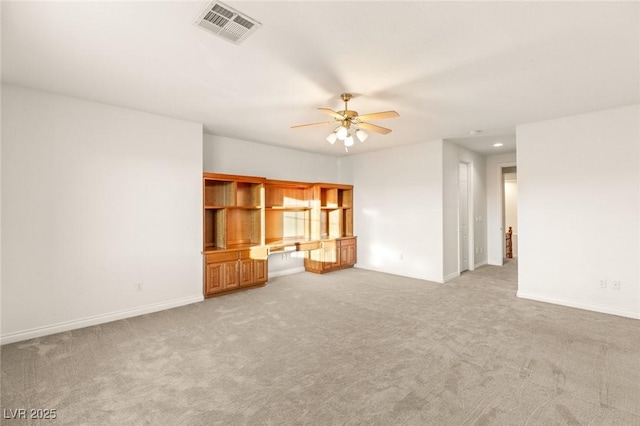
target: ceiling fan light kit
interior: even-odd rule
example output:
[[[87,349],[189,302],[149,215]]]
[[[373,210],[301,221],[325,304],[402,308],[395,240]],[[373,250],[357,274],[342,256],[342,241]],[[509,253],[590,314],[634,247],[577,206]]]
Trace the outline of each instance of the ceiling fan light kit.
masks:
[[[348,127],[345,126],[345,125],[341,125],[343,126],[340,126],[337,132],[337,138],[344,141],[347,136],[348,132]]]
[[[348,147],[354,146],[354,138],[350,131],[352,126],[355,128],[354,133],[360,142],[364,142],[369,135],[362,129],[366,129],[381,134],[388,134],[392,130],[374,124],[368,123],[368,121],[388,118],[394,118],[400,115],[394,111],[387,111],[360,115],[355,111],[348,109],[348,103],[352,98],[352,94],[347,93],[343,93],[340,97],[344,104],[344,110],[336,112],[328,108],[317,108],[321,111],[333,117],[333,121],[315,123],[292,126],[292,128],[298,128],[329,124],[339,123],[339,126],[332,131],[326,138],[329,143],[333,145],[338,140],[344,141],[345,151],[348,151]]]
[[[329,143],[333,145],[336,142],[337,138],[337,134],[335,131],[333,132],[326,137],[328,138],[326,138]]]
[[[353,138],[350,133],[349,133],[345,139],[344,138],[344,143],[345,147],[348,147],[353,146],[354,142]]]

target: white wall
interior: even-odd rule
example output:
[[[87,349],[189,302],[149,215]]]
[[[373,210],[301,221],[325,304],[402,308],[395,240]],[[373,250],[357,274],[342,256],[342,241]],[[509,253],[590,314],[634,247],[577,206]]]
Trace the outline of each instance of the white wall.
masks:
[[[339,158],[256,143],[214,135],[204,134],[203,161],[203,170],[207,172],[266,177],[272,179],[312,182],[352,183],[350,180],[340,180],[341,177],[350,178],[348,173],[345,177],[340,171]],[[300,253],[288,253],[285,260],[281,254],[274,254],[269,257],[269,277],[304,271],[304,259]]]
[[[483,155],[470,151],[446,140],[444,144],[443,161],[443,253],[444,258],[443,271],[445,281],[455,278],[459,275],[459,234],[458,230],[459,218],[459,180],[458,175],[460,162],[468,163],[469,171],[468,184],[472,195],[468,206],[470,219],[468,224],[469,228],[469,245],[474,253],[469,256],[469,269],[486,264],[487,247],[486,236],[486,159]]]
[[[518,126],[517,131],[518,145],[519,297],[544,301],[636,318],[640,318],[639,228],[640,224],[640,106],[631,106]],[[612,280],[620,281],[621,287],[618,291],[612,288]],[[608,288],[601,288],[600,279],[608,280]]]
[[[353,173],[354,185],[354,229],[358,239],[358,267],[383,272],[439,282],[443,282],[443,230],[442,167],[443,141],[437,140],[429,142],[350,156],[342,160],[344,167]]]
[[[250,142],[219,136],[204,134],[203,171],[208,172],[268,177],[270,179],[316,182],[351,183],[347,181],[337,182],[339,166],[337,157],[328,156]],[[321,139],[318,143],[328,143]]]
[[[486,157],[486,188],[487,194],[486,201],[487,257],[487,262],[491,265],[503,265],[504,232],[502,228],[503,208],[503,184],[502,167],[516,166],[516,153],[505,154],[490,156]]]
[[[202,125],[13,86],[2,85],[2,342],[6,343],[202,300],[201,211]],[[136,283],[143,283],[143,291],[134,291]]]
[[[438,141],[337,158],[211,135],[204,135],[204,171],[210,172],[260,176],[277,179],[306,181],[354,183],[354,231],[358,238],[358,267],[439,282],[443,282],[443,141]],[[269,257],[269,275],[275,276],[304,270],[301,258],[282,259],[280,254]],[[470,162],[482,158],[456,146],[454,163],[457,168],[458,153]],[[484,165],[477,169],[484,179]],[[484,206],[484,193],[477,203]],[[480,230],[480,242],[486,237]],[[457,201],[457,183],[454,195]]]

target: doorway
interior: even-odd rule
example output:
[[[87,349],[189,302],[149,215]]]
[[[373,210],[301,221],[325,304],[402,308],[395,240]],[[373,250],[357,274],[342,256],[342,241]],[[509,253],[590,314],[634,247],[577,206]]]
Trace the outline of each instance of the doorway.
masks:
[[[469,192],[469,164],[461,162],[459,164],[458,180],[459,210],[459,273],[469,270]]]
[[[503,228],[505,233],[504,256],[505,261],[518,257],[518,226],[517,203],[517,167],[513,167],[502,168],[504,201],[503,206]]]

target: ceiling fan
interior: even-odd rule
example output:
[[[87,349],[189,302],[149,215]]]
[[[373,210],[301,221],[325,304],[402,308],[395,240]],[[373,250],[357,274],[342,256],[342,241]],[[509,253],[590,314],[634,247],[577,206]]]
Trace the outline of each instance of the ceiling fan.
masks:
[[[345,151],[354,144],[353,136],[351,133],[352,126],[356,136],[362,143],[368,136],[363,129],[386,135],[392,131],[390,129],[369,123],[368,121],[389,118],[394,118],[400,115],[394,111],[387,111],[360,115],[355,111],[348,109],[348,102],[353,98],[352,94],[344,93],[340,97],[344,104],[344,110],[338,111],[334,111],[328,108],[317,108],[321,111],[332,117],[334,120],[293,126],[290,128],[299,128],[338,123],[340,124],[328,135],[327,140],[333,145],[337,139],[344,141]]]

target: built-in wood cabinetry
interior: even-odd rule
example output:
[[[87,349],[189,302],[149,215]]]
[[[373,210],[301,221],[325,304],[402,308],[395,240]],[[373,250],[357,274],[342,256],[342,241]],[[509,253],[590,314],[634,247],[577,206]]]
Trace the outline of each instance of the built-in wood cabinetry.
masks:
[[[263,178],[205,173],[203,177],[203,213],[204,217],[203,236],[203,253],[205,257],[205,269],[204,296],[208,297],[245,288],[264,284],[267,280],[267,261],[268,251],[264,243],[264,193]]]
[[[313,186],[314,193],[313,197],[316,207],[313,211],[314,216],[313,223],[317,228],[312,233],[321,241],[321,247],[309,251],[305,258],[305,269],[310,272],[322,273],[353,266],[357,261],[356,238],[353,234],[353,186],[336,184],[318,183]]]
[[[353,266],[357,261],[357,240],[355,236],[340,238],[323,240],[320,248],[309,251],[305,258],[305,269],[310,272],[321,273],[330,272],[335,270],[347,268]]]
[[[346,236],[353,236],[353,187],[350,185],[342,185],[321,183],[314,185],[314,201],[315,199],[319,207],[313,212],[318,216],[315,219],[319,225],[318,231],[313,233],[318,235],[320,239],[334,238],[338,238]]]
[[[205,281],[204,290],[205,296],[213,296],[219,293],[234,291],[242,288],[264,284],[267,280],[267,271],[266,248],[263,253],[259,253],[259,247],[252,250],[226,250],[214,252],[207,252],[205,255]]]
[[[205,257],[205,271],[204,294],[208,297],[265,284],[268,279],[267,255],[283,251],[301,251],[305,253],[305,269],[311,272],[322,273],[353,266],[357,258],[356,238],[353,234],[353,185],[301,182],[274,180],[258,177],[204,173],[203,178],[203,253]]]

